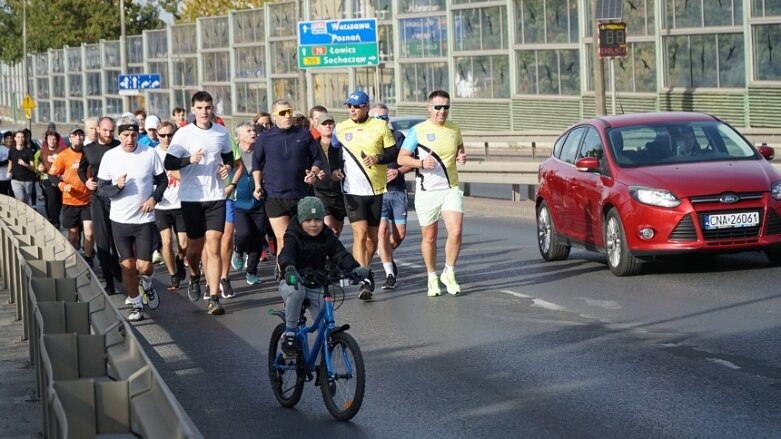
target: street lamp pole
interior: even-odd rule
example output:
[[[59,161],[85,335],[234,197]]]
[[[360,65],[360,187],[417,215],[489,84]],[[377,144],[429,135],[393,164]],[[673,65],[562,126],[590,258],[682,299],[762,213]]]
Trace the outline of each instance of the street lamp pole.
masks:
[[[120,40],[120,52],[121,74],[128,74],[127,50],[126,37],[125,10],[125,0],[120,0]],[[129,110],[129,96],[122,96],[122,113],[127,113]],[[118,78],[113,79],[118,81]]]
[[[29,69],[27,57],[27,27],[26,10],[27,0],[23,0],[23,54],[22,59],[23,67],[24,87],[23,85],[24,94],[24,98],[29,95]],[[28,118],[27,122],[27,126],[30,131],[32,127],[31,122],[31,118]]]

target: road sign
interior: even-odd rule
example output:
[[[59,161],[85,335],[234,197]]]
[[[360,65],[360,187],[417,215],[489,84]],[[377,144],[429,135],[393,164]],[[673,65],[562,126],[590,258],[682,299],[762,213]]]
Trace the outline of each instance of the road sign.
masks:
[[[620,22],[613,22],[611,23],[598,23],[599,56],[602,58],[607,57],[627,57],[626,27],[626,23]]]
[[[119,94],[137,94],[139,90],[157,89],[161,89],[161,78],[160,74],[132,74],[124,75],[120,74],[118,77],[118,84]]]
[[[298,23],[298,40],[299,46],[298,67],[302,69],[311,68],[326,68],[376,66],[379,62],[377,36],[377,26],[375,17],[367,19],[332,20],[324,21],[307,21]]]
[[[36,108],[36,103],[32,97],[28,94],[26,94],[21,105],[21,108],[25,110],[31,110],[35,108]]]

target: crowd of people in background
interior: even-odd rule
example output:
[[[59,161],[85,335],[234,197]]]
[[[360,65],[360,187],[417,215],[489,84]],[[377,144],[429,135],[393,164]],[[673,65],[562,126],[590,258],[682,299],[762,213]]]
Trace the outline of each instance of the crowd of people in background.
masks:
[[[186,294],[194,302],[205,298],[209,315],[225,313],[221,300],[236,296],[228,271],[243,271],[247,285],[261,284],[258,267],[264,260],[275,264],[275,282],[286,283],[285,269],[273,262],[284,250],[286,232],[292,222],[298,230],[307,221],[322,221],[327,234],[338,241],[348,218],[353,236],[352,257],[361,267],[370,268],[377,252],[384,272],[381,289],[394,290],[399,283],[399,270],[392,254],[406,238],[408,197],[405,173],[416,173],[415,206],[422,230],[421,250],[428,273],[427,295],[440,296],[440,281],[451,295],[461,293],[454,269],[460,248],[464,193],[459,190],[456,165],[467,161],[459,128],[449,120],[450,96],[440,89],[429,96],[429,118],[404,134],[390,128],[388,106],[370,102],[367,94],[356,90],[345,101],[349,117],[338,123],[324,106],[315,106],[306,113],[296,111],[288,100],[275,101],[269,112],[259,112],[253,120],[238,121],[231,133],[215,113],[211,96],[202,90],[193,95],[189,114],[180,106],[162,117],[140,109],[115,120],[110,117],[90,118],[61,136],[52,122],[38,144],[27,130],[5,133],[0,148],[0,194],[12,196],[34,206],[43,200],[41,212],[52,224],[66,233],[69,241],[100,274],[106,293],[115,294],[121,284],[130,306],[129,321],[143,320],[145,299],[156,294],[152,281],[153,263],[163,263],[170,279],[167,289],[175,293],[190,274]],[[447,229],[446,262],[441,276],[436,276],[437,224],[441,216]],[[375,276],[371,270],[363,270],[357,298],[371,301],[375,290]],[[312,212],[299,212],[301,200],[317,199],[303,204]]]

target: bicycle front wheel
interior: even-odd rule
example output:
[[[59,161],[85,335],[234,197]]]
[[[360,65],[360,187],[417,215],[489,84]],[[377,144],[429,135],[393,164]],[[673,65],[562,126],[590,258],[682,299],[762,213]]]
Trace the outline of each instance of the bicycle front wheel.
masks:
[[[269,378],[275,398],[284,407],[293,407],[300,401],[305,383],[298,372],[300,365],[296,365],[294,360],[289,359],[285,359],[281,351],[281,344],[282,338],[285,332],[285,323],[280,323],[274,330],[271,337],[268,353],[268,366]]]
[[[341,332],[332,335],[330,341],[325,348],[325,355],[329,356],[334,375],[329,376],[326,369],[325,360],[321,361],[319,377],[322,394],[326,407],[333,417],[339,420],[346,421],[352,419],[358,412],[362,404],[365,388],[365,371],[363,358],[358,345],[354,338],[347,333]]]

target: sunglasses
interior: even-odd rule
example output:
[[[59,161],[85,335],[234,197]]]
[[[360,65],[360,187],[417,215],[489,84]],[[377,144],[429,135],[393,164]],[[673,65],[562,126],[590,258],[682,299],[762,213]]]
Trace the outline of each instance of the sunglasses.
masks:
[[[285,117],[292,115],[294,111],[291,107],[290,109],[281,110],[273,113],[273,114]]]
[[[350,104],[346,104],[348,108],[352,108],[357,109],[367,106],[364,104],[360,105]]]
[[[443,110],[445,111],[449,111],[450,109],[450,105],[433,105],[433,109],[437,111]]]
[[[172,133],[158,133],[158,136],[162,138],[172,138],[174,134]]]
[[[375,115],[377,116],[373,116],[373,118],[385,121],[387,121],[389,120],[389,116],[387,115]]]

